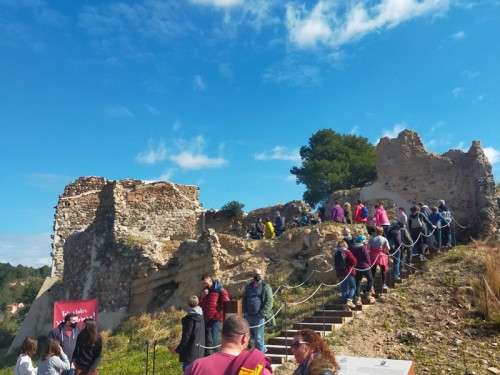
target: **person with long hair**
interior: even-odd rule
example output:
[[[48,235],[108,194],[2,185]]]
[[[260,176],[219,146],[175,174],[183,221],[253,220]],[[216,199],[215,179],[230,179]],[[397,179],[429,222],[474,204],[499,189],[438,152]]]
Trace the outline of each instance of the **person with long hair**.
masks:
[[[48,339],[46,342],[42,351],[40,360],[38,363],[38,370],[37,375],[59,375],[61,371],[69,371],[71,366],[67,356],[62,349],[58,340],[56,339]]]
[[[341,368],[336,361],[333,352],[323,340],[319,334],[310,329],[304,329],[297,332],[294,337],[291,347],[291,351],[295,358],[298,365],[298,368],[294,371],[293,375],[307,375],[310,373],[310,369],[316,361],[327,361],[329,365],[335,369],[334,375]],[[325,370],[329,370],[329,368],[325,368]]]
[[[71,362],[75,369],[75,375],[97,375],[97,368],[102,356],[102,338],[97,329],[97,325],[95,319],[88,318],[83,321],[84,327],[78,336],[76,345]]]
[[[37,340],[32,337],[26,337],[23,342],[16,364],[14,371],[14,375],[37,375],[37,368],[33,368],[31,357],[36,353],[37,349]]]

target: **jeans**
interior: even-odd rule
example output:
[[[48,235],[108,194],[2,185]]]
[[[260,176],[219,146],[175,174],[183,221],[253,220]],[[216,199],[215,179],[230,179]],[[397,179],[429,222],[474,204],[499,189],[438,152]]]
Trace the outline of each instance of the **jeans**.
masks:
[[[247,314],[245,318],[248,322],[250,327],[260,326],[255,328],[250,328],[250,334],[255,343],[255,348],[260,350],[263,354],[266,350],[264,343],[264,334],[265,326],[263,323],[265,322],[265,318],[259,314]]]
[[[74,375],[74,371],[76,370],[73,369],[68,370],[64,371],[60,374],[63,375]]]
[[[403,251],[403,247],[401,246],[396,252],[392,254],[393,256],[393,277],[397,278],[398,277],[400,276],[400,264],[404,257]]]
[[[447,226],[443,226],[445,227],[442,227],[442,245],[445,246],[449,244],[451,245],[452,243],[452,236],[451,227]]]
[[[340,289],[342,296],[342,303],[346,303],[348,299],[352,300],[355,294],[356,284],[354,275],[350,274],[347,278],[344,276],[339,276],[340,279],[343,280],[340,285]]]
[[[219,343],[220,321],[216,320],[211,320],[205,323],[205,340],[206,344],[205,346],[209,347],[213,347],[218,345]],[[205,357],[211,354],[212,349],[205,349]],[[218,352],[219,348],[215,348],[217,349],[213,349],[214,352]]]

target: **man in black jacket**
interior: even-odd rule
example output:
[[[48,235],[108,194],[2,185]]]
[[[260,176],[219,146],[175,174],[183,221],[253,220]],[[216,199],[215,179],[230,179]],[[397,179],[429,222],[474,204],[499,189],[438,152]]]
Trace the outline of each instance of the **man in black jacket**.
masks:
[[[60,345],[65,354],[71,359],[76,345],[77,338],[80,332],[81,332],[81,328],[77,326],[78,320],[78,315],[73,313],[69,313],[65,315],[64,322],[62,322],[55,328],[49,332],[48,338],[56,339],[60,341]],[[74,369],[70,369],[61,373],[61,375],[74,375]]]

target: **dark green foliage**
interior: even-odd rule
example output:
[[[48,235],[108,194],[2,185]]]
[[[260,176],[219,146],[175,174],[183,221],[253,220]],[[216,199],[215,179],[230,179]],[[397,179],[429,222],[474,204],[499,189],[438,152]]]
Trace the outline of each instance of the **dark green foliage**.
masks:
[[[341,135],[330,129],[324,129],[318,131],[310,137],[308,146],[303,146],[300,151],[302,162],[302,167],[294,167],[289,171],[297,177],[297,184],[302,183],[308,188],[304,194],[304,200],[313,207],[320,203],[325,202],[334,191],[363,186],[367,183],[376,179],[376,148],[369,143],[367,138],[351,135]]]
[[[3,318],[0,322],[0,348],[4,348],[9,346],[14,338],[18,329],[18,323],[16,318],[17,317],[9,313],[6,313]]]
[[[243,217],[243,210],[242,210],[245,205],[237,201],[231,201],[222,206],[220,211],[225,214],[228,218],[233,218],[242,219]]]

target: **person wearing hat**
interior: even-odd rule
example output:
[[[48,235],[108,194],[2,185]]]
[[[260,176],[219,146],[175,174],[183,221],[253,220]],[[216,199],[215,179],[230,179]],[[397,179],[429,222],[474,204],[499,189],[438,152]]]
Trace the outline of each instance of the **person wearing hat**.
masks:
[[[370,303],[376,302],[373,296],[372,296],[373,278],[371,271],[370,253],[368,249],[366,248],[365,243],[366,238],[362,235],[361,235],[356,238],[351,250],[352,254],[353,254],[357,261],[357,265],[355,279],[355,283],[356,287],[355,292],[355,305],[362,305],[361,298],[361,281],[364,276],[367,280],[367,290],[365,294]]]

